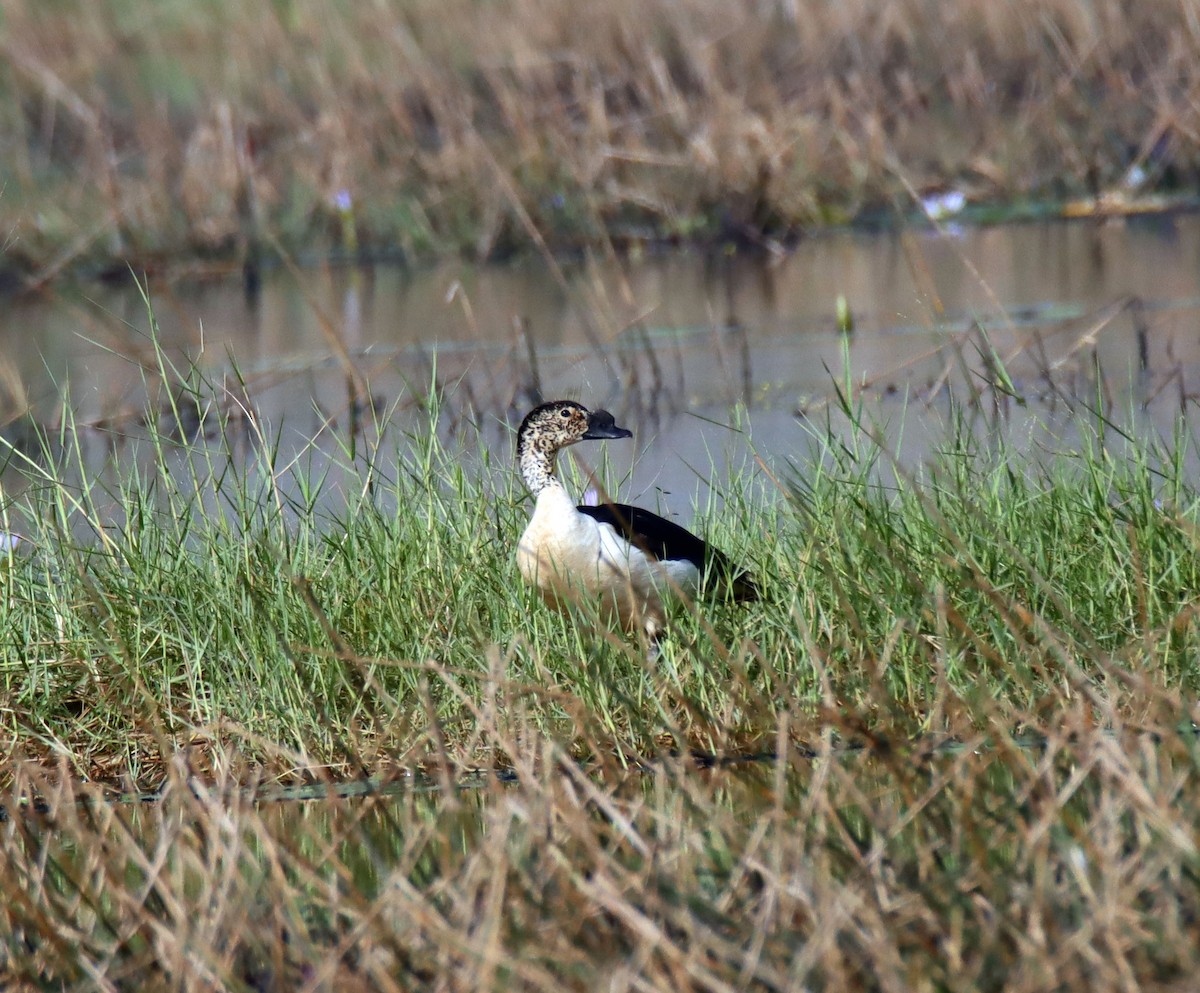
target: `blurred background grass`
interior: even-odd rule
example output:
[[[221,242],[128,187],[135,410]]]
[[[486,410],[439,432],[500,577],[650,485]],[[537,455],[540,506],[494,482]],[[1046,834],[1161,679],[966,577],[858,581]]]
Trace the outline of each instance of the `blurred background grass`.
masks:
[[[4,148],[0,219],[10,271],[24,275],[135,257],[145,266],[186,255],[239,259],[277,237],[291,250],[421,256],[455,251],[486,259],[529,247],[569,248],[655,239],[784,239],[812,226],[911,211],[909,192],[952,187],[1004,214],[1016,203],[1115,193],[1119,199],[1152,190],[1194,193],[1197,173],[1200,22],[1184,4],[1021,0],[1011,3],[801,3],[785,0],[623,0],[585,7],[534,0],[363,3],[278,1],[262,4],[7,0],[0,8],[0,139]]]

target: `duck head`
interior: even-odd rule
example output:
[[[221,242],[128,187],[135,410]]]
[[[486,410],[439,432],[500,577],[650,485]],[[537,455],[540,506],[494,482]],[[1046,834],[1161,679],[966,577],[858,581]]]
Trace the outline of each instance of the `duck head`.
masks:
[[[575,401],[559,400],[542,404],[532,410],[524,419],[518,431],[517,459],[526,482],[535,494],[543,488],[553,474],[555,456],[560,449],[587,440],[614,440],[632,437],[632,432],[616,425],[613,415],[604,409],[591,411]]]

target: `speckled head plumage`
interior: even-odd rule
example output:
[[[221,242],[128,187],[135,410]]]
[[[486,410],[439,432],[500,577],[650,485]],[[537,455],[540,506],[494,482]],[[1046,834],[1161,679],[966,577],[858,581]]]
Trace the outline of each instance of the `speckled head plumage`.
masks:
[[[555,460],[558,450],[585,440],[618,439],[632,437],[632,432],[617,426],[612,415],[604,410],[591,411],[575,401],[558,400],[541,404],[526,415],[518,431],[517,460],[523,477],[530,490],[536,495],[553,482]]]

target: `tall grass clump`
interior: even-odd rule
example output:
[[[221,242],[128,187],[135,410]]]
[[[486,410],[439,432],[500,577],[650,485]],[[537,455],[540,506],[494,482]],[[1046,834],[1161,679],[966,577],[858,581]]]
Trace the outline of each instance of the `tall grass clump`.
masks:
[[[848,445],[840,440],[824,443],[814,473],[796,477],[794,496],[816,536],[809,558],[808,615],[828,635],[827,646],[863,678],[884,678],[895,696],[914,705],[943,678],[965,693],[998,694],[1032,707],[1053,688],[1115,679],[1195,692],[1198,672],[1188,656],[1193,636],[1191,614],[1198,578],[1194,523],[1198,499],[1187,468],[1195,447],[1182,435],[1171,445],[1148,443],[1112,431],[1109,444],[1083,419],[1069,429],[1076,436],[1056,453],[1018,451],[1011,440],[983,443],[960,415],[953,417],[948,438],[933,458],[915,473],[903,472],[867,428]]]
[[[657,714],[659,676],[639,661],[643,648],[551,615],[516,578],[513,558],[527,499],[512,468],[510,433],[486,414],[449,441],[435,391],[423,398],[417,424],[402,423],[398,405],[371,415],[352,438],[328,428],[298,442],[286,426],[263,423],[236,369],[216,382],[194,367],[176,368],[159,352],[159,367],[139,429],[120,438],[104,438],[68,414],[31,452],[8,448],[7,528],[23,538],[6,560],[4,692],[13,705],[5,711],[4,736],[23,757],[65,756],[78,776],[152,786],[173,754],[182,749],[205,769],[209,748],[234,742],[272,775],[333,765],[341,776],[426,760],[408,752],[433,723],[459,760],[469,764],[493,753],[475,749],[477,710],[501,679],[524,689],[523,717],[546,731],[573,719],[555,684],[579,683],[600,740],[578,743],[583,750],[606,750],[614,735],[649,747],[663,728]],[[703,693],[712,696],[715,685],[694,662]]]
[[[585,10],[533,0],[408,4],[159,4],[151,11],[131,0],[49,3],[20,0],[4,7],[0,124],[9,151],[0,214],[9,266],[38,281],[80,262],[100,268],[130,257],[167,263],[184,255],[253,258],[278,239],[293,250],[419,256],[451,250],[487,258],[523,248],[564,248],[657,238],[763,240],[815,225],[913,208],[910,192],[951,185],[970,200],[1017,201],[1097,196],[1118,209],[1144,190],[1190,190],[1196,179],[1196,22],[1179,3],[1116,4],[1074,0],[990,4],[742,2],[623,0]]]
[[[429,396],[415,425],[384,409],[351,439],[330,427],[297,444],[284,426],[264,424],[235,369],[220,383],[160,357],[163,387],[152,391],[139,436],[102,444],[69,416],[32,456],[9,450],[7,528],[23,537],[4,565],[4,735],[23,756],[65,756],[79,775],[151,784],[174,753],[233,743],[277,774],[332,764],[342,776],[429,759],[410,750],[434,725],[442,748],[463,766],[504,759],[478,741],[479,710],[503,684],[522,694],[521,720],[552,736],[565,729],[577,756],[633,759],[661,748],[717,754],[771,750],[784,715],[844,713],[892,740],[952,732],[944,694],[953,693],[981,733],[1001,706],[1005,724],[1038,725],[1049,700],[1082,693],[1096,705],[1138,686],[1184,721],[1184,698],[1199,686],[1191,610],[1200,575],[1195,546],[1196,495],[1183,434],[1171,445],[1141,445],[1081,418],[1073,449],[1035,459],[1006,440],[983,442],[962,415],[951,418],[942,448],[915,474],[902,470],[853,410],[846,432],[797,427],[796,446],[810,451],[791,468],[730,474],[721,511],[702,529],[759,577],[763,602],[749,607],[717,602],[681,609],[661,660],[603,627],[552,613],[517,580],[512,558],[527,512],[506,429],[485,414],[453,419],[476,425],[454,440],[442,433],[439,399]]]
[[[1194,440],[1140,441],[1087,412],[1056,452],[1030,452],[955,415],[939,450],[914,471],[895,461],[862,411],[843,404],[844,426],[797,424],[792,454],[730,478],[702,529],[757,574],[762,601],[681,610],[662,656],[549,612],[517,580],[512,551],[528,509],[510,464],[509,433],[479,412],[465,438],[448,439],[436,396],[414,427],[384,408],[352,439],[332,425],[296,446],[284,426],[264,423],[236,371],[218,381],[164,358],[138,437],[102,447],[70,416],[29,456],[10,451],[4,528],[24,538],[4,562],[1,628],[0,982],[17,989],[465,989],[837,990],[1186,989],[1195,975],[1200,774],[1196,728],[1198,554]]]

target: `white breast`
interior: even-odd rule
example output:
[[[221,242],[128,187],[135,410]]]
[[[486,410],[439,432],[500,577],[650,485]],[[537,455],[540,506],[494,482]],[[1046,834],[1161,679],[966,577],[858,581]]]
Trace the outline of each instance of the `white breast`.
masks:
[[[609,525],[579,513],[561,484],[546,487],[538,497],[534,514],[520,541],[517,554],[518,566],[524,579],[537,587],[548,602],[560,607],[567,602],[592,602],[616,617],[627,630],[643,629],[653,637],[665,628],[665,600],[677,591],[691,597],[699,587],[700,574],[695,565],[686,561],[659,562],[631,545]]]

